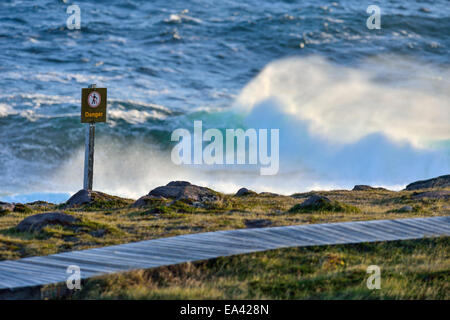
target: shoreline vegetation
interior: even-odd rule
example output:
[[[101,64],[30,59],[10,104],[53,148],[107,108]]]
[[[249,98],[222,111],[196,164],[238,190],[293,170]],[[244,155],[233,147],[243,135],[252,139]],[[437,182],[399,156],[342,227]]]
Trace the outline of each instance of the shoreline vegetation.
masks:
[[[243,188],[235,194],[225,194],[180,180],[154,189],[138,200],[126,199],[95,191],[80,190],[65,203],[57,205],[41,201],[24,204],[0,203],[0,260],[16,259],[179,235],[184,234],[223,230],[305,224],[415,217],[450,216],[450,175],[410,184],[405,190],[395,191],[359,185],[352,190],[312,191],[287,196],[264,192],[259,193]],[[413,298],[448,299],[450,292],[448,285],[450,271],[449,236],[435,239],[387,242],[372,244],[283,249],[211,260],[145,271],[138,271],[86,280],[86,288],[72,298],[185,298],[189,299],[222,298],[272,298],[277,299],[302,298]],[[378,263],[390,272],[389,292],[369,293],[365,285],[362,265]],[[266,269],[267,265],[277,265],[276,270]],[[414,286],[415,293],[403,291]],[[356,274],[360,276],[358,281],[351,280]],[[299,283],[294,281],[298,272]]]

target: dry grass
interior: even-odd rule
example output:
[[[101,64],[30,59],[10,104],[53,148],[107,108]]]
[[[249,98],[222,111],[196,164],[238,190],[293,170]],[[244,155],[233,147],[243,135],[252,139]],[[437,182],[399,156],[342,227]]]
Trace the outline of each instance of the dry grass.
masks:
[[[49,226],[39,233],[23,233],[15,231],[15,226],[22,220],[32,214],[58,210],[59,206],[50,206],[32,205],[33,212],[12,212],[0,216],[0,260],[10,259],[97,247],[176,235],[221,230],[245,228],[245,220],[262,219],[268,220],[275,226],[346,221],[450,215],[450,199],[428,199],[416,200],[411,197],[418,192],[406,191],[397,192],[385,191],[337,191],[315,192],[338,202],[358,208],[358,212],[331,212],[327,211],[315,212],[290,213],[289,209],[305,200],[310,193],[296,194],[291,197],[286,196],[256,195],[237,197],[223,194],[220,201],[198,208],[192,205],[178,201],[173,203],[157,203],[147,208],[130,208],[131,201],[117,201],[121,207],[112,207],[106,203],[101,207],[97,204],[83,208],[62,210],[67,213],[82,218],[84,227],[77,230],[55,226]],[[405,205],[414,206],[414,212],[397,212],[396,210]]]

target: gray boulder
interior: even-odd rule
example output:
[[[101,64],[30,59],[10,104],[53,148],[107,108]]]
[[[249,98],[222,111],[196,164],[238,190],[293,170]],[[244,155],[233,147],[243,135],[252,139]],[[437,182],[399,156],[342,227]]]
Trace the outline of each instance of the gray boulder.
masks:
[[[432,188],[439,188],[450,187],[450,175],[444,175],[438,177],[426,180],[417,181],[407,185],[405,189],[406,190],[414,190]]]
[[[92,196],[91,198],[92,191],[90,191],[82,189],[83,190],[80,190],[71,197],[66,203],[66,205],[70,206],[74,206],[86,204],[91,202],[92,200]]]
[[[387,190],[387,189],[380,187],[374,187],[367,185],[355,185],[353,189],[353,191],[367,191],[378,190],[380,191]]]
[[[404,206],[399,209],[398,208],[398,212],[412,212],[413,210],[412,206],[406,205]]]
[[[244,221],[245,226],[248,228],[261,228],[268,227],[272,225],[272,221],[267,219],[254,219],[250,220],[248,219]]]
[[[169,183],[165,186],[161,186],[156,188],[149,192],[148,196],[161,197],[178,200],[187,200],[199,202],[210,201],[215,201],[219,199],[218,194],[214,191],[208,188],[203,187],[190,184],[189,182],[183,181],[174,181]]]
[[[58,212],[49,212],[51,213],[46,213],[34,215],[28,217],[23,220],[17,225],[16,229],[21,232],[29,231],[33,232],[34,231],[39,231],[43,228],[48,225],[55,225],[70,226],[78,222],[80,220],[75,217],[71,215]]]
[[[240,189],[239,189],[235,195],[236,196],[240,197],[241,196],[254,195],[257,193],[253,191],[246,188],[242,188]]]

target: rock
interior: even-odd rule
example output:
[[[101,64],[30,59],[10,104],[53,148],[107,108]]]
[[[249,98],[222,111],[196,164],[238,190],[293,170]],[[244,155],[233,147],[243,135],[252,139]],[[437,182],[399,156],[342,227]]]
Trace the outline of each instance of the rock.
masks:
[[[380,191],[387,190],[387,189],[380,187],[374,187],[367,185],[355,185],[353,189],[351,190],[356,191],[369,191],[378,190]]]
[[[288,212],[293,213],[318,212],[324,212],[328,211],[333,212],[360,212],[360,209],[354,206],[343,203],[336,201],[332,201],[328,198],[324,196],[318,195],[312,195],[306,199],[303,203],[294,205]]]
[[[324,196],[318,195],[313,195],[309,197],[304,201],[304,202],[299,205],[300,208],[309,207],[318,207],[323,205],[327,203],[331,203],[331,200],[328,198]]]
[[[101,207],[116,207],[128,205],[131,201],[128,199],[121,198],[116,196],[109,195],[105,193],[97,191],[90,190],[86,190],[82,189],[73,195],[66,203],[66,207],[72,207],[86,205],[93,205],[97,204]]]
[[[255,219],[251,220],[245,220],[244,223],[247,228],[260,228],[267,227],[271,225],[272,225],[272,221],[267,219]]]
[[[0,201],[0,212],[5,212],[10,211],[10,212],[14,211],[15,205],[11,203],[3,202]]]
[[[161,197],[178,200],[188,200],[198,202],[211,201],[215,201],[219,199],[218,194],[214,191],[208,188],[193,185],[188,182],[184,181],[174,181],[169,183],[165,186],[161,186],[156,188],[149,192],[148,196]]]
[[[279,194],[278,194],[270,192],[263,192],[259,193],[260,196],[269,197],[278,197],[281,195]]]
[[[366,191],[374,189],[370,186],[366,185],[355,185],[353,189],[351,190],[356,191]]]
[[[445,175],[426,180],[417,181],[407,185],[405,189],[406,190],[415,190],[422,189],[435,188],[439,188],[450,187],[450,175]]]
[[[70,206],[74,206],[86,204],[91,202],[92,201],[91,194],[92,191],[90,191],[82,189],[83,190],[80,190],[67,200],[66,205]]]
[[[413,210],[412,206],[406,205],[404,206],[399,209],[398,208],[398,212],[412,212]]]
[[[256,195],[256,192],[253,191],[246,188],[242,188],[240,189],[239,189],[235,195],[236,196],[241,196]]]
[[[167,201],[167,199],[161,196],[160,196],[147,195],[140,198],[135,202],[133,203],[132,207],[136,207],[134,208],[147,206],[149,205],[154,204],[164,203],[163,202]]]
[[[428,191],[424,192],[416,193],[411,196],[414,199],[426,199],[424,198],[433,199],[450,199],[450,191],[444,190],[437,190],[433,191]]]
[[[48,225],[56,225],[69,226],[75,224],[80,220],[75,217],[71,215],[58,212],[52,212],[46,213],[33,215],[28,217],[23,220],[17,225],[16,229],[21,232],[29,231],[33,232],[34,231],[40,231],[44,227]]]

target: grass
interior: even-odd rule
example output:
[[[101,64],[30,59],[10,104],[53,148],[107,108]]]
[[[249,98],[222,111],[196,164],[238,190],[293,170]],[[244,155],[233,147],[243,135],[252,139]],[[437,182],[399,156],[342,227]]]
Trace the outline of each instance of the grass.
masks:
[[[450,214],[450,199],[413,199],[411,191],[396,192],[379,190],[369,191],[356,191],[337,190],[303,193],[287,196],[268,194],[260,195],[256,194],[239,197],[221,194],[218,201],[199,205],[188,201],[150,201],[148,206],[143,208],[131,208],[132,200],[115,197],[103,197],[93,204],[79,208],[64,208],[64,212],[82,219],[80,225],[73,228],[50,226],[38,233],[16,232],[15,227],[20,221],[32,214],[61,210],[61,206],[39,203],[30,204],[26,206],[29,210],[10,212],[0,215],[0,260],[20,258],[37,255],[44,255],[62,252],[178,235],[182,234],[245,228],[245,221],[262,219],[270,221],[272,226],[292,225],[330,222],[436,216]],[[297,211],[289,209],[301,203],[313,193],[325,196],[332,200],[331,206],[313,210]],[[411,205],[415,209],[411,212],[399,212],[398,209],[405,205]]]
[[[389,243],[284,249],[168,267],[111,276],[89,281],[77,297],[82,298],[183,298],[192,299],[215,298],[249,299],[266,298],[282,299],[315,298],[436,299],[449,298],[448,278],[449,270],[449,238],[394,242]],[[143,208],[132,208],[133,200],[114,197],[102,197],[92,204],[76,208],[70,208],[44,203],[26,204],[28,209],[2,213],[0,217],[0,260],[29,257],[192,233],[245,228],[253,220],[266,220],[275,226],[414,217],[425,217],[450,215],[450,199],[416,199],[412,197],[417,191],[405,191],[395,192],[384,190],[358,191],[336,190],[330,191],[299,193],[289,196],[270,194],[252,194],[241,197],[221,194],[217,202],[193,203],[188,201],[152,200]],[[60,210],[81,220],[73,226],[47,226],[39,232],[18,232],[15,228],[19,222],[30,215]],[[365,269],[371,264],[378,264],[382,269],[382,290],[368,291],[364,284],[366,277]],[[312,193],[328,197],[333,202],[318,208],[299,209],[298,205],[308,198]],[[402,212],[398,209],[406,205],[414,207],[412,212]]]
[[[302,204],[297,204],[290,208],[288,212],[291,213],[298,213],[319,212],[339,212],[354,213],[358,213],[361,211],[357,207],[336,201],[326,202],[328,201],[320,200],[316,204],[305,206],[300,205]]]
[[[88,280],[84,283],[81,291],[77,291],[71,298],[76,299],[450,299],[450,269],[449,236],[443,238],[361,244],[282,249],[197,262],[99,277]],[[369,290],[365,284],[368,278],[367,269],[368,265],[378,265],[381,270],[381,290]]]
[[[32,209],[27,206],[23,204],[16,204],[14,208],[15,213],[16,212],[27,213],[31,213],[32,211]]]

